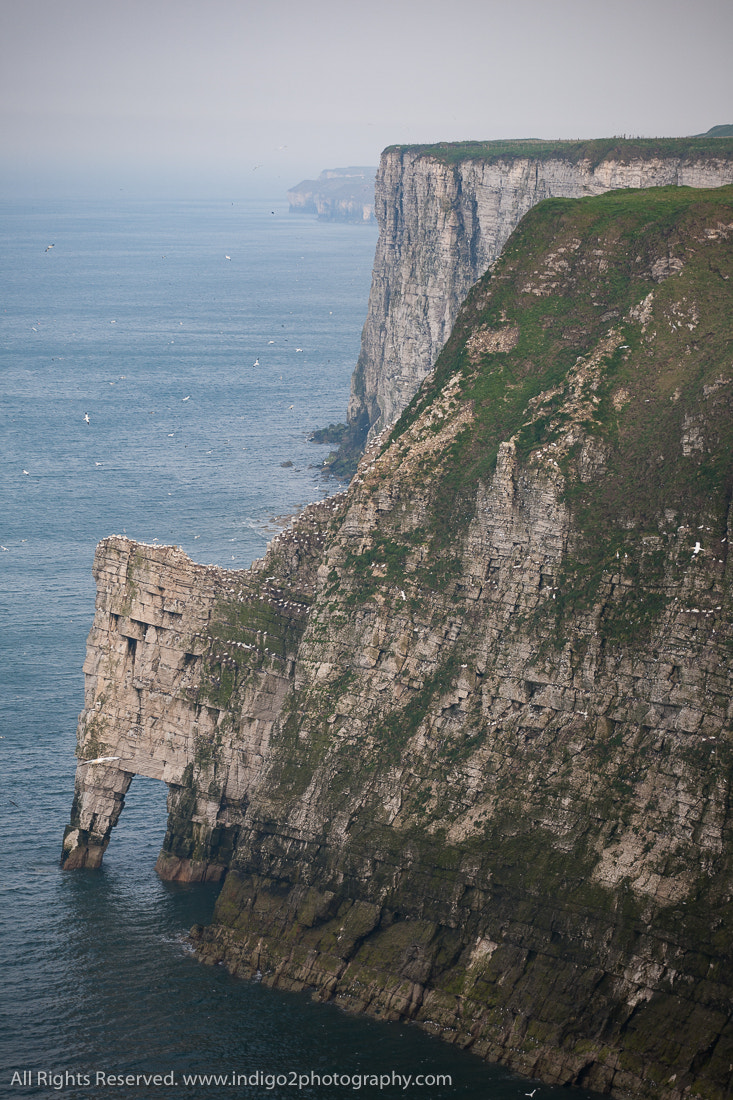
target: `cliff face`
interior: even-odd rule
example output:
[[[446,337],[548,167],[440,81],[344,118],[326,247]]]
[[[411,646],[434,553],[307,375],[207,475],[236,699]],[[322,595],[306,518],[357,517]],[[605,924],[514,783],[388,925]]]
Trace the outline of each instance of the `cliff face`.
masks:
[[[181,552],[112,538],[99,545],[95,564],[99,595],[85,671],[87,691],[78,740],[80,762],[76,797],[63,848],[67,867],[98,864],[133,773],[155,774],[169,783],[171,814],[158,870],[171,878],[225,877],[213,925],[194,934],[202,958],[289,989],[311,988],[349,1009],[416,1021],[435,1034],[545,1080],[648,1098],[726,1097],[731,1086],[733,962],[731,807],[733,644],[730,561],[733,431],[730,300],[733,269],[733,191],[669,189],[546,202],[526,216],[493,269],[472,290],[434,371],[392,432],[372,441],[347,492],[307,510],[250,571],[228,572],[194,565]]]
[[[513,229],[531,207],[549,197],[580,197],[600,194],[610,189],[667,186],[716,187],[733,182],[733,140],[678,139],[660,143],[615,141],[579,143],[471,143],[465,146],[392,147],[383,153],[375,184],[376,215],[380,230],[368,309],[359,359],[353,377],[347,420],[356,442],[394,423],[433,366],[452,329],[468,290],[496,259]]]

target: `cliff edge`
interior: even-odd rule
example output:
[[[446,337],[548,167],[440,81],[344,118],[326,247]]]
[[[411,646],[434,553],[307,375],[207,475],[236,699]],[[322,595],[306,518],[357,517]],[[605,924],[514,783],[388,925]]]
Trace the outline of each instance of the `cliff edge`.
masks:
[[[733,886],[731,802],[733,650],[730,547],[733,485],[733,371],[732,363],[733,190],[670,187],[546,201],[527,213],[490,271],[472,288],[434,370],[392,429],[371,441],[348,491],[306,510],[249,571],[229,572],[196,565],[179,551],[112,538],[99,545],[95,561],[99,600],[88,648],[75,803],[63,845],[66,866],[98,865],[134,773],[154,774],[169,784],[169,825],[158,868],[167,878],[225,878],[212,925],[194,933],[199,957],[279,987],[310,990],[351,1010],[415,1021],[434,1034],[549,1082],[582,1085],[622,1097],[725,1100],[732,1086]]]
[[[733,183],[733,139],[708,135],[695,138],[622,140],[610,139],[576,142],[505,141],[390,147],[383,153],[375,182],[375,210],[380,232],[376,250],[371,291],[359,358],[353,375],[345,434],[335,472],[350,471],[368,436],[394,423],[430,370],[449,335],[470,287],[488,270],[521,218],[537,203],[549,197],[582,197],[603,193],[611,189],[668,186],[716,187]]]

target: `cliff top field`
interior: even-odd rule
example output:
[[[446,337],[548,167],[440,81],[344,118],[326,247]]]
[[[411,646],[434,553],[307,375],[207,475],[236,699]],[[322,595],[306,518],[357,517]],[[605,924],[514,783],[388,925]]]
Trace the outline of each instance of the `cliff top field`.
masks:
[[[688,161],[708,160],[717,156],[730,156],[733,149],[733,140],[728,127],[718,127],[724,132],[717,136],[712,133],[698,136],[679,138],[624,138],[618,137],[572,141],[563,140],[549,141],[542,139],[513,139],[484,141],[446,142],[427,145],[405,145],[392,148],[430,156],[446,164],[455,164],[468,160],[475,160],[496,163],[526,158],[541,160],[561,158],[572,163],[587,161],[593,168],[609,158],[623,164],[638,159],[666,158],[678,156]]]

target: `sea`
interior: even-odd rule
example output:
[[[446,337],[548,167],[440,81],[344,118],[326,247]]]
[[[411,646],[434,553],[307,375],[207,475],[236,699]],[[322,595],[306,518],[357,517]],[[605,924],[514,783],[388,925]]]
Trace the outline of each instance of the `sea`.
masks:
[[[187,940],[190,925],[210,921],[218,887],[164,883],[153,872],[166,827],[166,786],[136,776],[100,870],[61,873],[58,861],[74,790],[76,721],[83,704],[83,661],[96,598],[91,569],[96,543],[110,533],[180,547],[196,561],[241,569],[263,554],[267,543],[295,511],[344,487],[321,472],[326,450],[308,440],[312,430],[344,419],[368,296],[377,229],[291,215],[282,199],[142,201],[121,195],[113,200],[4,200],[0,205],[0,860],[0,1096],[89,1100],[262,1098],[335,1100],[352,1095],[433,1100],[553,1100],[594,1095],[530,1082],[412,1027],[355,1017],[303,994],[282,993],[198,962]]]

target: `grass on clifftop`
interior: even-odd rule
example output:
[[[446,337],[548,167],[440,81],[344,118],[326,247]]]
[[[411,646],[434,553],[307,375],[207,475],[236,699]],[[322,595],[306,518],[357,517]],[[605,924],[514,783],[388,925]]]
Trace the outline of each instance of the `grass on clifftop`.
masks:
[[[541,139],[526,139],[464,142],[393,146],[388,151],[398,149],[432,157],[446,164],[453,165],[468,160],[490,162],[508,161],[527,158],[542,160],[561,158],[574,163],[587,160],[594,168],[608,158],[625,163],[638,157],[643,159],[678,157],[687,161],[706,160],[712,157],[733,155],[733,137],[703,135],[698,137],[670,138],[626,138],[618,137],[572,141],[549,141]]]

